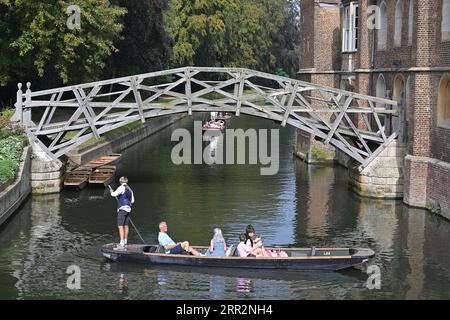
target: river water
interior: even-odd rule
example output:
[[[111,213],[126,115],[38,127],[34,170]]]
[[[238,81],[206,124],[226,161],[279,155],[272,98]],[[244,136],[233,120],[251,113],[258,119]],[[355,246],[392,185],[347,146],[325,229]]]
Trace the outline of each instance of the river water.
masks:
[[[0,299],[425,299],[450,298],[450,222],[423,210],[408,208],[400,201],[362,199],[348,190],[347,170],[338,166],[309,166],[293,157],[294,131],[289,128],[282,129],[271,121],[242,116],[231,121],[231,128],[280,129],[279,174],[262,177],[259,165],[173,165],[170,152],[176,143],[171,141],[172,131],[180,127],[193,131],[192,119],[187,117],[123,152],[123,158],[118,167],[117,176],[127,175],[137,198],[131,217],[144,238],[151,243],[156,243],[159,221],[167,220],[170,234],[176,241],[188,240],[195,245],[208,245],[214,227],[221,227],[228,243],[235,243],[247,224],[253,224],[258,234],[262,234],[266,245],[288,246],[371,247],[377,254],[369,263],[380,270],[380,289],[368,289],[367,266],[339,272],[281,272],[199,269],[117,264],[104,260],[100,252],[103,244],[117,241],[115,202],[104,189],[87,188],[81,192],[65,192],[55,195],[31,197],[13,218],[0,231]],[[67,287],[67,267],[77,265],[81,272],[81,290],[72,290]],[[130,242],[140,242],[136,232],[131,229]]]

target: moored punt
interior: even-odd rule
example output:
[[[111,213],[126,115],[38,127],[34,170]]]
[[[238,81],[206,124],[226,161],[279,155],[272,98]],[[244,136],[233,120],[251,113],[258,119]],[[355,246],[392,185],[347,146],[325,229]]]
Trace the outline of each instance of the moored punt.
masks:
[[[94,169],[108,165],[112,165],[118,162],[121,156],[121,154],[111,154],[109,155],[100,157],[96,159],[91,161],[87,164],[84,166],[87,167]]]
[[[221,115],[223,116],[218,116],[217,115],[216,120],[220,120],[227,121],[231,119],[231,115]]]
[[[205,131],[220,131],[224,130],[224,127],[219,128],[211,127],[203,127],[202,130]]]
[[[65,189],[71,189],[80,190],[84,189],[87,185],[88,183],[89,177],[92,172],[91,170],[83,169],[80,168],[73,171],[67,174],[64,180],[63,184]]]
[[[90,175],[89,179],[89,183],[90,185],[106,187],[107,186],[112,183],[115,174],[116,168],[115,166],[103,166],[94,170],[94,172]]]
[[[237,256],[235,247],[229,256],[223,257],[201,256],[166,254],[161,246],[155,245],[128,245],[127,251],[118,251],[114,250],[115,244],[109,244],[102,247],[101,251],[106,258],[114,261],[128,263],[139,262],[148,264],[163,265],[175,265],[204,267],[258,269],[310,270],[329,270],[336,271],[356,266],[365,262],[375,255],[371,249],[331,248],[267,248],[265,249],[278,251],[281,250],[287,253],[288,257],[248,257],[244,258]],[[206,253],[208,247],[194,247],[201,252]]]

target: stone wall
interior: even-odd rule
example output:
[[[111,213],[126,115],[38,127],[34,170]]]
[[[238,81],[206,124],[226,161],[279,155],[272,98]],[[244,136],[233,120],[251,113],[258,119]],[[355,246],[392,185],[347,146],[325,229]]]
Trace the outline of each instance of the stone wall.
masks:
[[[31,167],[31,186],[33,194],[46,194],[57,193],[61,191],[64,177],[63,177],[65,170],[65,161],[63,158],[61,162],[53,161],[38,145],[31,143],[33,149],[33,153]]]
[[[425,157],[420,157],[408,155],[405,161],[406,170],[405,175],[405,193],[404,202],[411,206],[417,207],[426,208],[435,213],[439,214],[447,219],[450,219],[450,198],[449,194],[450,178],[450,163],[431,158]]]
[[[68,154],[68,158],[77,166],[88,162],[102,156],[116,152],[120,152],[162,129],[168,126],[186,116],[185,114],[173,115],[160,117],[149,120],[142,126],[133,130],[126,134],[114,140],[94,145],[86,149],[75,149]]]
[[[44,152],[40,151],[39,146],[35,145],[33,147],[34,154],[31,166],[31,185],[33,194],[50,194],[60,192],[63,186],[64,176],[68,166],[76,167],[102,156],[123,150],[140,141],[184,117],[185,114],[166,116],[150,119],[142,126],[133,130],[114,140],[94,145],[84,150],[76,149],[68,154],[67,159],[63,159],[61,164],[51,160]]]
[[[372,161],[367,167],[362,170],[357,169],[359,166],[351,166],[349,172],[349,183],[353,191],[362,196],[375,198],[396,199],[403,199],[404,177],[404,161],[406,149],[404,145],[393,141],[386,149],[381,152],[379,156]]]
[[[30,173],[31,161],[31,147],[25,147],[22,153],[20,165],[15,180],[2,186],[0,192],[0,226],[7,221],[14,212],[19,208],[22,203],[31,193]]]

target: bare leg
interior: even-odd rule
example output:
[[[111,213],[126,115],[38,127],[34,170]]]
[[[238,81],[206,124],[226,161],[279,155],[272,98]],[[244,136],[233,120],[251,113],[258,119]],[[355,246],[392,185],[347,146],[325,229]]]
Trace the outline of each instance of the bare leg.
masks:
[[[198,251],[191,247],[190,246],[188,241],[186,241],[181,244],[181,245],[183,249],[184,250],[194,255],[195,256],[200,256],[200,253]]]
[[[129,227],[128,226],[124,226],[124,239],[128,239]]]
[[[189,252],[195,256],[200,256],[200,253],[198,251],[191,247],[189,247],[189,251],[187,252]]]
[[[264,247],[265,246],[261,246],[262,254],[265,258],[267,256],[266,251]]]
[[[118,226],[120,239],[122,242],[124,239],[124,227],[122,226]]]

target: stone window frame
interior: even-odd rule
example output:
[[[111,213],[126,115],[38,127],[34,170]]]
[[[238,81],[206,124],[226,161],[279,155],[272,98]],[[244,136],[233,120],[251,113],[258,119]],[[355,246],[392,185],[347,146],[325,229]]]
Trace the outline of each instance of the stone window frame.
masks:
[[[402,43],[403,20],[403,1],[401,0],[397,0],[395,7],[395,11],[394,32],[394,46],[396,47],[400,47]]]
[[[414,21],[414,0],[409,0],[408,17],[408,45],[411,46],[413,41],[413,37]]]
[[[442,0],[442,7],[441,14],[442,12],[441,19],[441,41],[444,42],[449,42],[450,40],[450,0]],[[445,20],[444,17],[448,17]]]
[[[450,129],[450,73],[444,73],[439,81],[438,88],[437,108],[436,113],[436,119],[437,127],[441,128]]]
[[[378,76],[376,83],[375,94],[376,92],[376,97],[381,98],[388,98],[388,92],[386,83],[386,79],[382,73],[381,72]],[[386,133],[388,130],[386,122],[386,116],[381,114],[378,116],[381,123],[384,127]],[[382,108],[386,109],[386,105],[382,104],[376,103],[376,107],[378,108]],[[381,89],[381,85],[382,83],[383,87]],[[379,91],[384,91],[382,92]]]
[[[360,17],[359,6],[358,2],[350,2],[349,4],[343,7],[342,22],[342,53],[354,53],[358,51],[358,38],[359,30],[358,21]]]
[[[382,1],[380,5],[380,22],[379,26],[381,27],[377,30],[377,50],[379,51],[387,50],[388,25],[388,14],[387,5],[385,1]]]
[[[392,99],[398,102],[398,118],[392,118],[392,129],[397,129],[399,134],[398,139],[399,142],[404,143],[405,141],[405,137],[406,115],[406,109],[409,103],[407,95],[409,95],[407,87],[411,84],[407,82],[410,81],[410,75],[406,80],[404,74],[399,73],[394,76],[392,91]]]

